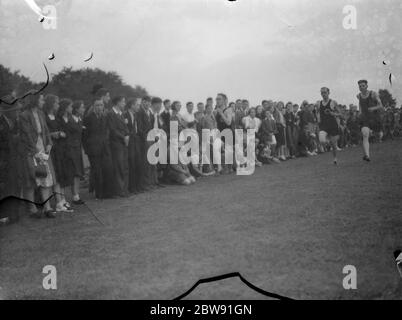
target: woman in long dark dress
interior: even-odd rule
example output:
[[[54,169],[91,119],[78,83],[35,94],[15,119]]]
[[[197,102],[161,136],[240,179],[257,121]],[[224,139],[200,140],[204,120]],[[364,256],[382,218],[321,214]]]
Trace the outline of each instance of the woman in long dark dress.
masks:
[[[50,155],[52,160],[54,171],[54,184],[53,189],[56,194],[56,212],[73,212],[73,210],[65,198],[65,188],[72,186],[72,180],[67,168],[66,165],[65,153],[64,153],[66,141],[66,133],[61,128],[60,123],[56,116],[59,109],[59,98],[54,95],[50,94],[45,97],[45,104],[43,108],[46,116],[46,122],[52,139],[53,145]]]
[[[70,162],[73,178],[72,192],[73,198],[73,204],[78,205],[84,204],[84,201],[80,197],[80,181],[84,174],[84,170],[82,150],[82,144],[83,124],[82,117],[85,111],[85,107],[83,101],[77,101],[71,104],[71,108],[67,108],[67,121],[64,121],[64,127],[66,134],[66,140],[67,156]]]
[[[114,181],[113,168],[109,146],[109,137],[106,118],[104,111],[104,104],[102,100],[96,100],[93,105],[92,110],[84,119],[84,124],[83,141],[84,149],[89,158],[91,174],[93,178],[93,183],[95,191],[95,195],[96,199],[103,199],[113,197],[115,188],[113,182]]]

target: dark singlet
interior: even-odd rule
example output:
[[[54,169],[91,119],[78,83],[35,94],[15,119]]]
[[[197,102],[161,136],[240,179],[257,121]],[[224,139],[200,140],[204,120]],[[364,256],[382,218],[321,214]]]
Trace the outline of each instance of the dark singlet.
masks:
[[[226,123],[220,114],[218,113],[216,116],[217,126],[219,131],[222,131],[226,129],[232,129],[232,124],[228,125]],[[224,113],[229,107],[228,107],[224,109],[223,112]]]
[[[379,114],[378,111],[371,112],[370,113],[368,109],[376,105],[377,104],[375,100],[373,99],[372,95],[372,91],[370,91],[368,97],[364,98],[363,98],[361,94],[359,94],[359,103],[361,111],[362,117],[362,118],[367,119],[374,119],[378,118]]]
[[[338,133],[338,123],[335,116],[334,116],[328,113],[332,112],[331,105],[332,100],[329,100],[326,106],[323,105],[323,101],[320,102],[320,120],[321,118],[320,128],[321,130],[326,132],[331,135],[337,135]]]

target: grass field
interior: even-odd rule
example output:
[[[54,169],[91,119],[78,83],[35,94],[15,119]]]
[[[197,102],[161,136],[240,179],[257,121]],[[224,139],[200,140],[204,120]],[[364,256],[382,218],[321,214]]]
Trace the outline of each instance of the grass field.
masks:
[[[17,224],[0,228],[0,299],[172,299],[188,290],[197,280],[231,272],[240,272],[248,281],[265,290],[296,299],[402,299],[402,280],[397,271],[392,252],[402,246],[402,140],[372,145],[372,163],[362,162],[360,147],[340,152],[338,167],[333,166],[330,154],[289,161],[280,165],[271,165],[258,168],[253,176],[225,176],[205,178],[190,187],[172,186],[125,200],[87,201],[88,205],[104,222],[105,226],[96,221],[84,206],[75,215],[64,214],[57,219],[33,221],[25,217]],[[194,299],[259,299],[264,297],[248,288],[237,279],[229,279],[217,283],[201,285],[187,298]],[[42,267],[53,264],[57,269],[58,289],[53,292],[42,289]],[[357,270],[357,290],[345,290],[342,285],[344,265],[354,265]]]

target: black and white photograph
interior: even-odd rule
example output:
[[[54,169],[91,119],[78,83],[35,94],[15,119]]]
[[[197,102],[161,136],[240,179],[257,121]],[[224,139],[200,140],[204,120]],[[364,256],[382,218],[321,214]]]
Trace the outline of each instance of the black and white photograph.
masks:
[[[144,319],[163,319],[220,316],[248,319],[257,315],[254,302],[274,300],[400,300],[402,291],[402,0],[0,0],[0,300],[113,300],[152,301],[141,313]],[[188,307],[168,303],[195,302]]]

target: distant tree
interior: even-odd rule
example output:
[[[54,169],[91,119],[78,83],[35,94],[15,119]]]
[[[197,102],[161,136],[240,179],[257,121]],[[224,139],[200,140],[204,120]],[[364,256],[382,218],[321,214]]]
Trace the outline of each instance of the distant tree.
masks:
[[[82,100],[87,104],[91,104],[94,98],[94,94],[93,90],[94,86],[103,87],[110,91],[111,96],[122,95],[128,97],[142,97],[149,94],[146,89],[138,85],[134,87],[124,83],[120,75],[115,72],[108,72],[98,69],[90,69],[90,68],[74,70],[70,67],[66,67],[56,74],[53,74],[49,85],[44,92],[56,94],[61,98],[69,98],[73,100]],[[0,97],[4,97],[14,95],[20,95],[32,89],[40,88],[45,83],[35,83],[26,77],[20,74],[20,71],[13,71],[0,64]]]
[[[395,108],[396,104],[396,100],[392,95],[387,89],[380,89],[379,92],[379,97],[384,107],[388,107]]]
[[[57,74],[53,78],[47,91],[55,94],[62,98],[67,97],[74,100],[83,100],[87,104],[93,103],[94,94],[93,90],[94,86],[102,86],[110,91],[111,96],[120,95],[128,97],[142,97],[148,94],[146,90],[139,86],[133,87],[123,82],[122,77],[115,72],[108,72],[98,69],[84,69],[74,70],[71,68],[64,68]]]
[[[20,71],[16,71],[12,72],[7,68],[0,64],[0,97],[4,97],[14,95],[20,95],[32,89],[34,89],[39,86],[34,83],[26,77],[20,74]]]

